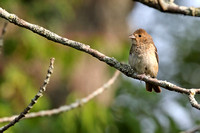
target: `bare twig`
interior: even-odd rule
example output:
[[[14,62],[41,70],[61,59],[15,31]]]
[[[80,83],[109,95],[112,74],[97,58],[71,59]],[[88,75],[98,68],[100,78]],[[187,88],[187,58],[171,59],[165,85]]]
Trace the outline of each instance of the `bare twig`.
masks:
[[[24,111],[20,113],[20,115],[13,117],[11,117],[13,118],[9,120],[12,121],[8,124],[0,128],[0,132],[3,132],[15,124],[26,115],[37,101],[42,95],[42,94],[46,89],[47,83],[48,85],[52,72],[53,74],[53,70],[54,66],[53,68],[54,60],[56,59],[52,58],[50,61],[50,65],[47,73],[46,78],[43,83],[43,85],[35,96],[31,101],[29,105],[24,109]]]
[[[181,14],[189,16],[193,16],[200,17],[200,8],[190,7],[182,6],[178,6],[180,5],[175,4],[173,0],[171,0],[167,2],[164,0],[134,0],[132,1],[137,1],[141,3],[143,3],[143,4],[156,9],[161,11],[164,12],[170,13]]]
[[[198,127],[195,127],[186,131],[179,132],[182,133],[197,133],[197,131],[200,131],[200,126],[196,126]]]
[[[49,110],[47,110],[36,112],[30,113],[26,115],[27,116],[23,118],[25,119],[28,118],[32,118],[45,116],[49,116],[57,114],[64,112],[66,112],[81,106],[87,103],[91,100],[97,96],[101,94],[113,84],[116,80],[119,75],[120,72],[118,71],[116,71],[112,78],[106,83],[101,87],[96,90],[87,96],[75,102],[70,104],[70,105],[61,106],[61,107]],[[4,122],[8,122],[12,120],[17,116],[15,114],[15,116],[0,118],[0,123]]]
[[[68,39],[60,36],[40,26],[33,24],[30,23],[20,18],[14,14],[11,14],[4,10],[5,9],[0,8],[0,17],[4,18],[10,22],[27,29],[31,31],[48,39],[63,45],[69,46],[76,49],[84,52],[87,53],[104,62],[125,74],[126,76],[130,77],[147,82],[155,85],[160,86],[170,91],[174,91],[185,94],[189,96],[190,96],[191,92],[190,89],[183,88],[175,85],[169,82],[155,79],[156,78],[151,78],[147,76],[143,75],[139,75],[135,74],[130,65],[118,62],[115,58],[111,57],[113,58],[107,56],[100,52],[94,49],[90,48],[90,46],[82,43],[71,40]],[[192,106],[200,110],[199,105],[199,103],[197,107],[197,104],[193,103],[195,99],[190,101],[192,105]],[[199,92],[199,91],[195,93],[196,94],[200,93]],[[192,89],[192,90],[196,90],[195,89]],[[197,90],[199,90],[200,89],[196,89]]]

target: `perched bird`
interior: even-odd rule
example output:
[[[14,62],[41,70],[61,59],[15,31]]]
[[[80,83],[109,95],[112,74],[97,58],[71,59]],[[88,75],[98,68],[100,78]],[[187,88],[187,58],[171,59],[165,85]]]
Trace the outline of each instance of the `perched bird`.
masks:
[[[157,49],[154,44],[152,37],[143,29],[138,29],[132,34],[128,37],[132,40],[132,45],[130,51],[129,59],[129,63],[130,65],[137,74],[144,74],[153,78],[156,78],[158,72],[159,66],[158,64],[159,62],[157,51]],[[152,92],[152,90],[153,88],[156,93],[160,93],[161,91],[160,87],[146,82],[146,90],[150,92]]]

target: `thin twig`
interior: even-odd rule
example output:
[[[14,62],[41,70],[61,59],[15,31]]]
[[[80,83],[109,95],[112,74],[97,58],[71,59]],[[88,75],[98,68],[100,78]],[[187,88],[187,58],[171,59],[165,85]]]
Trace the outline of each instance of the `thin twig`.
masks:
[[[195,127],[186,131],[179,132],[182,133],[197,133],[197,131],[200,131],[200,126],[196,126],[198,127]]]
[[[9,21],[10,22],[15,24],[19,26],[27,29],[31,31],[48,39],[63,45],[68,46],[73,48],[84,52],[87,53],[104,62],[125,74],[126,76],[130,77],[147,82],[155,85],[160,86],[170,91],[173,91],[185,94],[189,96],[191,93],[190,89],[188,89],[181,87],[175,85],[169,82],[155,79],[156,78],[151,78],[147,76],[143,75],[139,75],[135,74],[131,67],[127,64],[121,63],[114,58],[109,57],[98,51],[94,49],[90,48],[90,46],[82,43],[71,40],[70,40],[67,38],[62,37],[40,26],[33,24],[30,23],[20,18],[14,14],[11,14],[4,10],[5,9],[0,8],[0,17],[1,17]],[[193,107],[194,107],[200,110],[199,105],[195,104],[190,101]],[[199,94],[200,93],[199,89],[195,89],[198,90],[195,94]]]
[[[190,7],[182,6],[178,6],[180,5],[175,4],[173,0],[169,0],[167,3],[165,0],[134,0],[132,1],[137,1],[144,4],[145,5],[149,6],[150,7],[154,8],[163,12],[178,14],[180,14],[190,16],[200,17],[200,8]]]
[[[20,113],[21,114],[15,117],[11,117],[15,119],[14,120],[12,119],[10,123],[0,128],[0,132],[3,132],[15,124],[21,119],[25,117],[26,117],[26,115],[37,101],[43,94],[42,94],[46,89],[46,87],[49,82],[51,75],[53,72],[54,64],[54,60],[56,59],[52,58],[50,61],[50,65],[47,73],[46,78],[44,81],[42,86],[38,92],[35,96],[31,101],[29,105],[24,109],[24,111]]]
[[[76,101],[77,102],[72,103],[69,105],[61,106],[61,107],[49,110],[45,110],[37,112],[30,113],[26,115],[23,119],[39,117],[45,116],[49,116],[57,114],[64,112],[66,112],[81,106],[87,103],[93,99],[97,96],[101,94],[113,84],[116,80],[120,73],[119,71],[116,71],[112,78],[106,83],[102,86],[87,96],[81,99]],[[0,118],[0,123],[4,122],[8,122],[12,120],[13,120],[14,117],[16,117],[16,114],[15,116]]]

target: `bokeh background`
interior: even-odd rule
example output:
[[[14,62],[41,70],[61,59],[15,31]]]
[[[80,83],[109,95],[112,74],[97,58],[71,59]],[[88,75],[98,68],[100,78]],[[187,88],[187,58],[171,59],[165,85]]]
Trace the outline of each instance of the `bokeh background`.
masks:
[[[85,43],[107,55],[113,57],[122,62],[127,62],[130,48],[130,41],[127,36],[138,28],[144,28],[152,36],[157,47],[160,61],[160,67],[158,79],[165,80],[187,88],[196,88],[200,87],[200,32],[199,27],[200,19],[198,18],[173,14],[162,13],[139,3],[135,3],[131,0],[127,1],[117,0],[89,0],[85,1],[81,0],[27,0],[10,0],[8,1],[0,1],[0,6],[10,12],[30,22],[44,27],[64,37]],[[30,112],[55,108],[75,101],[85,96],[102,85],[111,77],[115,70],[107,65],[94,58],[89,55],[73,49],[50,41],[25,29],[19,27],[12,24],[8,24],[7,31],[4,37],[4,44],[0,58],[0,117],[10,116],[15,114],[19,114],[28,104],[33,96],[35,95],[42,84],[49,64],[49,58],[56,57],[54,73],[44,95]],[[199,111],[191,106],[188,100],[187,96],[165,90],[160,94],[146,92],[143,83],[122,75],[115,84],[107,91],[82,107],[68,112],[53,116],[29,119],[23,120],[7,131],[10,133],[60,132],[73,133],[120,133],[124,132],[129,133],[174,133],[189,129],[200,124]],[[200,2],[183,0],[177,4],[188,6],[200,7]],[[2,28],[5,20],[0,18],[0,28]],[[2,127],[5,123],[1,123]]]

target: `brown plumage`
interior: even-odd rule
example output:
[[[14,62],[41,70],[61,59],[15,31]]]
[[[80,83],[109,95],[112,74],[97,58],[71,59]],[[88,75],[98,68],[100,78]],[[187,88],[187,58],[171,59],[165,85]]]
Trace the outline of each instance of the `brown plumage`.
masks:
[[[132,45],[130,51],[129,59],[129,63],[130,65],[137,74],[144,74],[153,78],[156,78],[158,72],[159,66],[158,64],[159,62],[157,51],[157,49],[154,44],[152,37],[143,29],[137,29],[133,34],[128,37],[131,39],[132,39]],[[152,90],[153,88],[155,92],[160,93],[161,91],[160,87],[146,82],[146,90],[150,92],[152,92]]]

